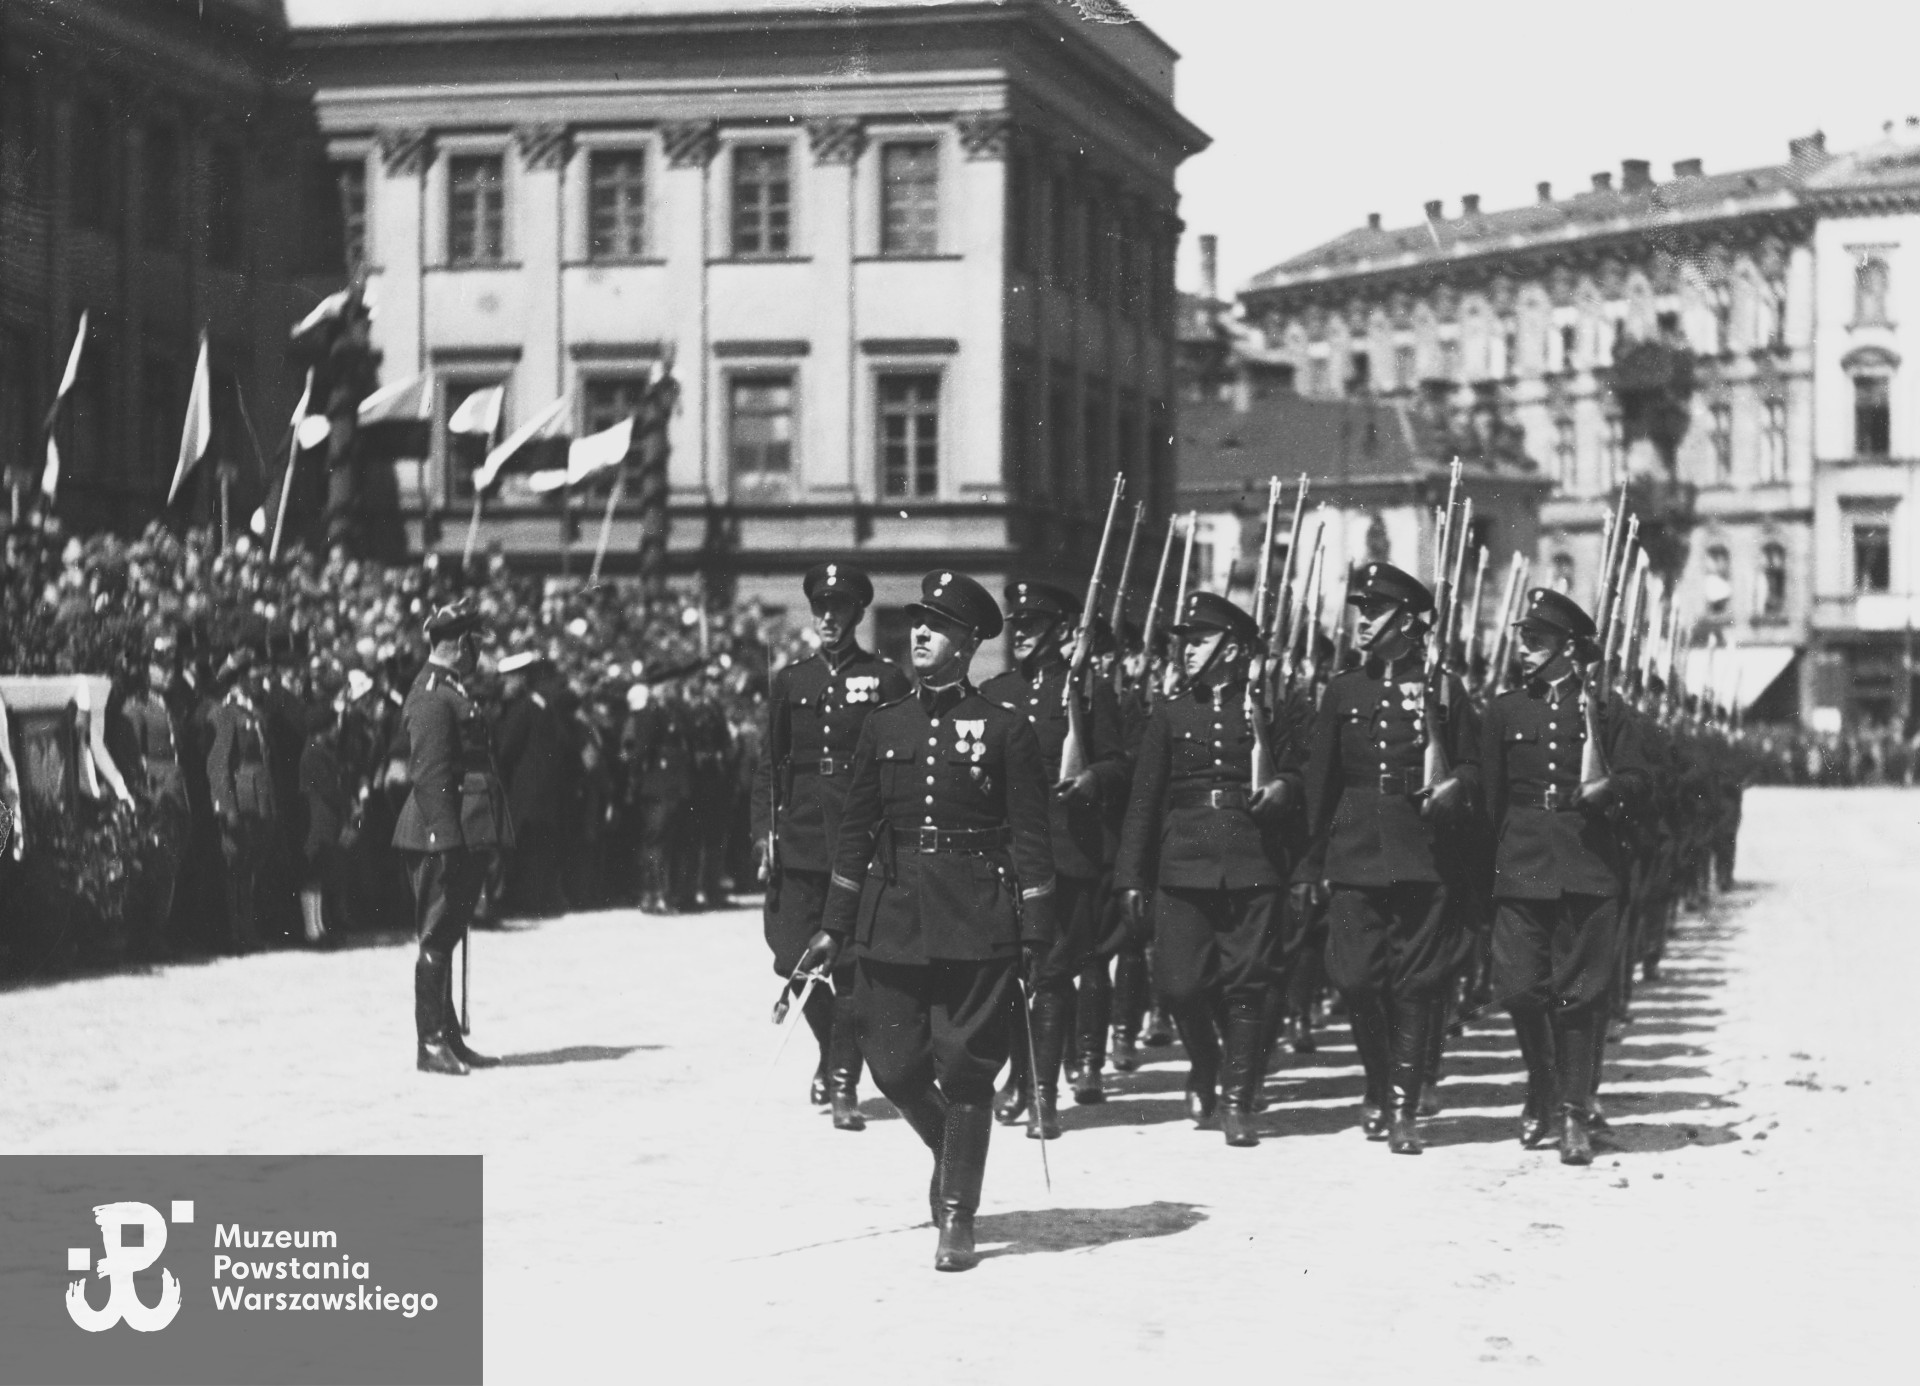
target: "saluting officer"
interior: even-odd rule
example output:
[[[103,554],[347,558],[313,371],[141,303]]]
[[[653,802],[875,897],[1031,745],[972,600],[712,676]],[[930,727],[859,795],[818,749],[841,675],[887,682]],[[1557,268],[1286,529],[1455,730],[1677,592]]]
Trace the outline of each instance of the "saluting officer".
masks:
[[[981,694],[1023,712],[1034,729],[1053,791],[1050,801],[1050,838],[1056,882],[1056,939],[1034,979],[1032,1023],[1037,1079],[1022,1044],[1014,1048],[1010,1078],[996,1106],[999,1119],[1009,1125],[1028,1109],[1030,1138],[1053,1139],[1060,1133],[1057,1105],[1058,1075],[1076,1019],[1075,980],[1101,943],[1107,849],[1101,800],[1123,796],[1128,780],[1119,707],[1108,682],[1088,677],[1076,691],[1087,738],[1083,765],[1072,779],[1063,778],[1063,751],[1072,723],[1064,694],[1070,675],[1066,648],[1082,605],[1072,593],[1046,583],[1019,580],[1006,587],[1007,624],[1016,666],[981,685]],[[1075,1099],[1083,1103],[1102,1101],[1099,1068],[1082,1054]],[[1105,1018],[1099,1018],[1097,1036],[1104,1042]]]
[[[857,628],[874,592],[867,574],[845,563],[826,563],[810,569],[801,580],[820,642],[819,653],[781,669],[773,676],[764,753],[757,759],[752,794],[752,826],[759,871],[767,886],[763,928],[777,974],[788,978],[820,925],[827,898],[834,846],[862,728],[875,709],[908,693],[911,682],[899,666],[859,646]],[[831,977],[833,992],[817,987],[808,996],[804,1015],[821,1051],[811,1094],[816,1106],[831,1100],[835,1128],[857,1131],[865,1125],[858,1108],[857,1086],[862,1062],[853,1016],[853,957],[845,954]]]
[[[930,1197],[940,1234],[935,1269],[963,1271],[977,1263],[972,1233],[991,1131],[993,1082],[1009,1053],[1017,1018],[1016,969],[1031,971],[1054,937],[1048,784],[1037,739],[1024,714],[980,694],[966,678],[975,650],[1002,630],[1002,615],[987,591],[965,575],[939,571],[924,578],[921,601],[908,607],[916,691],[875,711],[861,731],[839,830],[822,930],[808,945],[802,964],[830,963],[850,941],[857,958],[854,994],[863,1051],[878,1086],[937,1157]]]
[[[1251,785],[1256,730],[1247,710],[1248,663],[1261,635],[1252,617],[1223,596],[1197,591],[1172,633],[1183,641],[1186,692],[1155,704],[1139,747],[1115,873],[1127,918],[1139,933],[1147,929],[1147,891],[1151,886],[1156,992],[1177,1025],[1190,1059],[1187,1096],[1189,1115],[1203,1129],[1214,1125],[1219,1088],[1226,1092],[1225,1141],[1233,1147],[1257,1145],[1252,1123],[1263,1074],[1268,999],[1273,985],[1287,867],[1265,822],[1301,795],[1299,765],[1276,745],[1276,777],[1255,792]],[[1214,1017],[1222,1005],[1225,1016],[1224,1052]]]
[[[470,599],[463,597],[434,611],[424,627],[432,650],[403,705],[398,743],[406,753],[411,789],[394,831],[393,847],[405,854],[414,895],[419,948],[415,978],[417,1067],[422,1071],[456,1076],[500,1062],[466,1047],[452,1001],[452,954],[471,926],[492,854],[515,845],[506,793],[497,771],[489,722],[463,686],[477,664],[483,618]]]
[[[1558,1115],[1563,1163],[1590,1164],[1589,1101],[1619,940],[1620,896],[1626,874],[1612,817],[1620,806],[1640,800],[1651,784],[1636,717],[1623,699],[1607,699],[1594,709],[1602,747],[1600,777],[1581,781],[1588,732],[1580,666],[1594,658],[1595,623],[1573,600],[1548,588],[1530,591],[1517,633],[1524,683],[1489,703],[1482,729],[1487,812],[1496,841],[1493,958],[1495,995],[1506,999],[1529,1076],[1520,1139],[1529,1148],[1545,1142]]]
[[[1420,1154],[1417,1118],[1433,1027],[1440,1023],[1441,992],[1457,959],[1455,906],[1458,848],[1442,835],[1447,820],[1465,812],[1479,778],[1478,718],[1459,680],[1443,672],[1438,688],[1426,685],[1423,614],[1433,610],[1433,596],[1420,581],[1389,563],[1369,563],[1353,573],[1348,601],[1359,609],[1355,641],[1364,663],[1330,679],[1317,714],[1307,770],[1310,846],[1296,877],[1299,895],[1317,900],[1327,893],[1327,974],[1348,1005],[1354,1038],[1367,1077],[1362,1126],[1368,1140],[1388,1139],[1393,1153]],[[1424,783],[1430,699],[1439,726],[1447,772],[1433,787]]]

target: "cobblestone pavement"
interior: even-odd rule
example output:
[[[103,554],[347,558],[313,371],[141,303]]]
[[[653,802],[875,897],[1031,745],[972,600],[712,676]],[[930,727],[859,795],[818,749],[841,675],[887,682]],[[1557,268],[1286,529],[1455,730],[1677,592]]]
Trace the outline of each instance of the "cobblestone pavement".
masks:
[[[811,1060],[802,1037],[771,1071],[773,978],[751,909],[669,920],[616,912],[485,934],[475,943],[474,1042],[511,1066],[456,1082],[411,1071],[410,950],[394,947],[282,953],[53,985],[1,995],[0,1148],[21,1152],[483,1152],[487,1158],[487,1376],[491,1382],[912,1380],[999,1381],[1069,1369],[1104,1386],[1238,1363],[1301,1381],[1467,1380],[1547,1368],[1560,1380],[1824,1379],[1885,1364],[1915,1286],[1920,1207],[1911,1182],[1919,1083],[1907,994],[1920,967],[1911,903],[1920,893],[1920,793],[1763,790],[1749,794],[1738,889],[1683,933],[1607,1068],[1615,1146],[1585,1171],[1517,1146],[1518,1058],[1504,1021],[1471,1031],[1451,1058],[1425,1156],[1395,1159],[1356,1132],[1357,1070],[1343,1030],[1274,1072],[1260,1147],[1233,1151],[1181,1118],[1179,1051],[1163,1049],[1102,1108],[1068,1108],[1046,1191],[1036,1142],[997,1132],[979,1229],[987,1259],[971,1275],[936,1276],[924,1207],[927,1156],[882,1100],[869,1099],[866,1133],[837,1133],[804,1100]]]

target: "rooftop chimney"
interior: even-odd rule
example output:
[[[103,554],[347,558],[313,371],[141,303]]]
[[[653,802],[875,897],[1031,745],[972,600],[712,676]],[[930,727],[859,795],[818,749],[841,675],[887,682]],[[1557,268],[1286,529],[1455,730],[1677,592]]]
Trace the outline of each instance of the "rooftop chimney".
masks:
[[[1426,218],[1430,221],[1440,220],[1442,216],[1442,202],[1438,200],[1430,200],[1424,204]]]
[[[1476,193],[1462,195],[1462,216],[1467,217],[1480,215],[1480,195]]]
[[[1549,204],[1552,200],[1551,183],[1547,181],[1541,181],[1536,186],[1538,202]]]
[[[1641,159],[1628,159],[1622,161],[1622,191],[1626,193],[1645,191],[1655,185],[1651,175],[1651,166],[1649,161]]]
[[[1592,190],[1598,192],[1612,191],[1612,175],[1610,171],[1603,171],[1592,174]]]
[[[1218,301],[1217,235],[1204,234],[1198,237],[1202,298],[1211,301]]]
[[[1789,153],[1790,161],[1797,162],[1824,158],[1826,154],[1825,134],[1821,131],[1817,131],[1808,136],[1789,139]]]
[[[1675,178],[1697,178],[1703,176],[1703,167],[1702,160],[1698,158],[1692,158],[1676,161],[1673,165],[1673,173]]]
[[[1381,214],[1377,211],[1368,213],[1368,229],[1373,230],[1377,230],[1381,229]]]

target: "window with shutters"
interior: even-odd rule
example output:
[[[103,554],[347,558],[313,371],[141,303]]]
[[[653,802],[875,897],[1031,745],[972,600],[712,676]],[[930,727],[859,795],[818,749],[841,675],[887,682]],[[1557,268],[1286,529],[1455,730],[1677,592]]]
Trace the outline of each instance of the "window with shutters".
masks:
[[[1711,420],[1710,441],[1713,463],[1713,482],[1718,485],[1730,485],[1733,475],[1732,412],[1731,405],[1717,404],[1711,407],[1710,416]]]
[[[1763,545],[1760,578],[1760,605],[1762,615],[1769,618],[1783,618],[1787,613],[1788,558],[1785,546],[1777,541]]]
[[[1855,520],[1852,531],[1854,590],[1862,594],[1882,594],[1891,590],[1891,526],[1883,518]]]
[[[585,437],[615,426],[638,412],[645,395],[649,378],[636,374],[596,376],[582,380],[580,398],[580,436]],[[580,487],[577,493],[604,498],[620,474],[620,468],[611,468],[599,473]],[[624,499],[632,500],[632,486],[630,482]]]
[[[938,250],[939,189],[938,174],[938,146],[931,141],[887,143],[881,150],[882,209],[881,246],[882,254],[907,256],[936,254]]]
[[[733,218],[732,254],[741,257],[778,257],[790,254],[792,203],[790,151],[786,145],[740,147],[733,152],[732,210]]]
[[[1762,440],[1760,483],[1765,484],[1783,484],[1787,479],[1787,410],[1784,401],[1770,400],[1765,403],[1765,422]]]
[[[888,499],[925,498],[939,494],[940,376],[936,373],[888,373],[878,377],[878,421],[882,492]]]
[[[1885,457],[1890,451],[1890,383],[1887,377],[1862,375],[1854,378],[1854,453],[1862,457]]]
[[[1574,419],[1562,417],[1555,421],[1555,440],[1554,444],[1555,478],[1562,491],[1572,492],[1578,480],[1577,431]]]
[[[589,258],[595,260],[638,259],[647,254],[647,167],[645,150],[595,150],[589,156]]]
[[[448,263],[461,266],[500,264],[506,259],[504,159],[498,155],[469,155],[450,158],[448,170]]]

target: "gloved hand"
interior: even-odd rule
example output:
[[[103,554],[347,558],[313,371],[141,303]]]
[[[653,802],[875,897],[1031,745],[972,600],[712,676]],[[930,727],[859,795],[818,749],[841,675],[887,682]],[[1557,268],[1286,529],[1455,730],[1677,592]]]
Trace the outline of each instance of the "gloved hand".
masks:
[[[1615,802],[1618,796],[1610,777],[1603,777],[1581,784],[1576,792],[1575,803],[1583,807],[1605,808]]]
[[[1036,941],[1023,941],[1020,947],[1019,974],[1030,994],[1034,987],[1047,950],[1043,945]]]
[[[1250,812],[1257,817],[1278,816],[1297,801],[1298,793],[1292,782],[1277,778],[1269,782],[1253,795],[1250,805]]]
[[[1097,796],[1097,782],[1092,770],[1085,770],[1073,779],[1060,781],[1055,787],[1056,794],[1063,799],[1082,801],[1092,801]]]
[[[1151,923],[1148,916],[1145,892],[1135,887],[1121,891],[1120,906],[1130,940],[1136,944],[1143,945],[1151,940]]]
[[[1427,792],[1421,811],[1423,817],[1429,818],[1449,816],[1464,801],[1465,787],[1457,776],[1448,776]]]
[[[830,971],[840,951],[841,938],[824,930],[815,933],[810,939],[797,964],[797,972]]]

